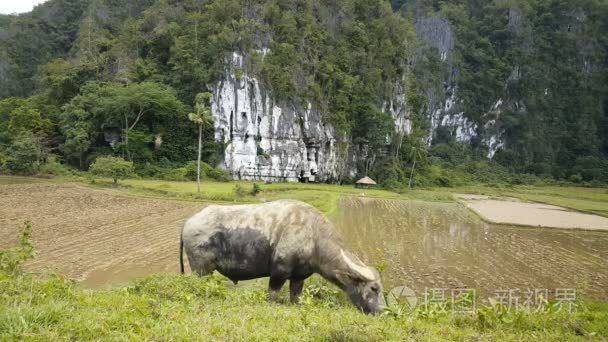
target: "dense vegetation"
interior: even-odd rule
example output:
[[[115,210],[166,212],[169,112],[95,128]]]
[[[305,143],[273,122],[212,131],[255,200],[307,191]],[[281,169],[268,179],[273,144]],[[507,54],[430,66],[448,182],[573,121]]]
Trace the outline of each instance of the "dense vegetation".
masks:
[[[484,117],[499,99],[502,103],[502,111],[496,119],[496,126],[504,131],[506,146],[497,153],[494,160],[518,172],[561,178],[606,180],[608,144],[608,63],[608,27],[604,18],[608,17],[608,3],[600,0],[504,1],[466,1],[443,1],[407,2],[403,8],[404,13],[411,15],[428,16],[436,15],[448,19],[454,32],[456,41],[452,72],[456,73],[454,83],[457,87],[457,94],[464,102],[463,109],[467,117],[482,124],[489,119]],[[473,141],[474,147],[480,141]]]
[[[197,127],[186,114],[193,111],[196,96],[222,78],[227,64],[235,50],[246,56],[245,72],[258,76],[277,101],[301,107],[308,100],[326,115],[325,119],[351,138],[352,143],[380,157],[359,166],[359,173],[368,172],[389,187],[406,187],[415,164],[415,185],[457,185],[471,181],[528,183],[540,178],[566,179],[575,182],[608,182],[608,100],[607,29],[608,4],[599,0],[422,1],[342,0],[329,2],[317,0],[230,1],[175,0],[51,0],[27,14],[0,18],[0,171],[21,174],[40,172],[64,173],[57,161],[84,170],[100,155],[117,155],[134,162],[137,174],[177,179],[192,178],[192,161],[196,156]],[[467,117],[483,129],[487,114],[498,99],[502,99],[506,107],[495,121],[506,143],[491,162],[485,158],[486,150],[479,138],[466,145],[455,140],[453,135],[436,129],[431,147],[424,144],[429,133],[430,88],[457,88]],[[456,37],[454,56],[442,63],[436,50],[416,37],[415,24],[421,17],[446,17]],[[404,88],[415,129],[406,138],[394,137],[388,146],[386,137],[394,132],[391,116],[381,110],[382,104],[398,90]],[[203,159],[209,176],[225,180],[226,174],[211,167],[221,160],[223,146],[213,141],[212,126],[204,127]],[[262,59],[260,52],[265,47],[271,51]]]

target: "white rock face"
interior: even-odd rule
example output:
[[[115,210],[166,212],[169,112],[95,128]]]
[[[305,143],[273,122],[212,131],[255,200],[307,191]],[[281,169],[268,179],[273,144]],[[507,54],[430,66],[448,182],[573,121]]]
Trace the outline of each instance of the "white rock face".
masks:
[[[477,124],[466,118],[465,113],[458,110],[462,107],[459,106],[460,101],[457,97],[456,92],[456,88],[449,89],[450,96],[446,98],[442,105],[437,107],[430,116],[431,128],[430,134],[427,138],[427,143],[431,145],[434,131],[440,126],[447,127],[458,142],[466,143],[470,143],[472,139],[478,136],[480,130]],[[505,146],[502,137],[502,131],[496,127],[496,119],[500,114],[503,103],[503,99],[498,99],[495,103],[483,117],[487,120],[481,131],[481,143],[485,145],[488,149],[487,158],[492,159],[497,151]]]
[[[442,126],[449,127],[458,142],[470,142],[472,138],[477,135],[477,124],[471,122],[464,116],[464,112],[460,112],[455,114],[450,115],[450,114],[443,116],[442,120],[440,124]]]
[[[394,92],[388,101],[384,102],[382,106],[382,111],[390,113],[393,119],[395,126],[395,132],[399,134],[409,135],[412,130],[412,124],[408,110],[407,98],[406,97],[406,92],[400,84],[397,84]]]
[[[233,69],[243,67],[243,56],[234,53],[231,65],[227,70],[223,81],[216,83],[211,102],[216,141],[226,144],[223,166],[236,179],[274,181],[297,181],[302,177],[307,178],[314,175],[317,181],[330,181],[340,179],[342,175],[352,177],[356,175],[357,156],[350,145],[348,137],[338,137],[333,126],[322,121],[322,113],[314,110],[310,104],[305,108],[298,108],[291,104],[277,104],[266,92],[258,80],[246,74],[237,79]],[[392,115],[397,133],[407,134],[411,133],[411,124],[407,110],[405,91],[398,90],[383,107]],[[268,48],[258,51],[263,55],[269,53]]]
[[[338,157],[338,141],[333,127],[322,122],[321,113],[314,111],[311,107],[300,109],[293,106],[275,104],[272,98],[268,97],[257,78],[244,75],[238,80],[230,67],[223,81],[219,82],[214,90],[212,100],[212,108],[215,130],[215,139],[226,144],[224,166],[236,179],[275,181],[279,180],[298,181],[300,177],[315,175],[317,179],[322,181],[336,179],[344,168],[345,159]],[[242,67],[243,57],[234,53],[232,67]]]
[[[470,143],[471,139],[477,136],[477,131],[478,125],[466,118],[463,111],[459,111],[460,100],[456,97],[456,88],[449,89],[450,96],[446,98],[444,102],[435,109],[430,116],[430,121],[431,125],[430,129],[430,133],[427,139],[427,143],[431,145],[434,132],[439,126],[447,127],[458,142]]]

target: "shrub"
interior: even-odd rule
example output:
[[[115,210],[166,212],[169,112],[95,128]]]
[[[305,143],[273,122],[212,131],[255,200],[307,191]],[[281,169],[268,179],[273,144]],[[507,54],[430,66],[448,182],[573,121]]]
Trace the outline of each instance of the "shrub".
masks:
[[[256,196],[257,194],[261,192],[261,188],[258,184],[254,183],[252,187],[251,194],[252,196]]]
[[[583,180],[588,181],[596,180],[601,181],[608,181],[608,163],[600,158],[592,156],[584,156],[576,158],[575,164],[572,170],[573,174],[578,174]]]
[[[104,177],[108,177],[112,178],[115,184],[116,184],[119,179],[123,179],[128,177],[132,175],[134,171],[133,163],[125,160],[121,158],[110,156],[102,156],[97,158],[90,168],[90,172],[95,175]]]
[[[0,152],[0,172],[4,171],[6,169],[6,165],[9,159],[10,159],[7,155]]]
[[[26,221],[23,229],[19,243],[17,246],[9,249],[0,249],[0,271],[6,272],[11,274],[20,273],[21,271],[21,264],[34,256],[34,250],[31,238],[31,234],[32,228],[31,223]]]
[[[233,190],[235,194],[238,198],[241,198],[247,195],[248,193],[246,189],[241,185],[240,184],[236,184]]]
[[[201,178],[203,179],[208,178],[223,182],[227,182],[231,180],[230,174],[225,170],[218,168],[212,166],[204,162],[201,162]],[[186,163],[185,167],[187,171],[186,173],[186,177],[191,180],[196,180],[197,166],[196,160]]]
[[[403,168],[400,166],[399,162],[395,160],[391,160],[383,169],[383,170],[377,177],[382,186],[388,189],[397,189],[402,187],[407,186],[408,177],[405,172]]]
[[[246,188],[239,184],[236,184],[234,188],[234,193],[238,198],[242,198],[248,195],[255,196],[259,193],[261,192],[261,188],[258,184],[254,183],[250,191],[249,189],[249,192]]]
[[[17,174],[29,175],[34,173],[38,165],[38,161],[41,157],[40,149],[36,141],[32,137],[26,136],[22,136],[10,145],[7,150],[7,157],[4,163],[10,173]]]
[[[574,174],[569,177],[569,181],[575,183],[581,183],[583,181],[583,177],[579,174]]]
[[[218,168],[211,167],[211,169],[206,170],[205,173],[206,176],[212,179],[223,182],[227,182],[231,180],[232,178],[229,173],[225,170]]]
[[[52,155],[47,158],[47,162],[39,167],[38,172],[41,174],[57,176],[67,176],[72,174],[72,172],[69,168],[57,161],[57,157]]]

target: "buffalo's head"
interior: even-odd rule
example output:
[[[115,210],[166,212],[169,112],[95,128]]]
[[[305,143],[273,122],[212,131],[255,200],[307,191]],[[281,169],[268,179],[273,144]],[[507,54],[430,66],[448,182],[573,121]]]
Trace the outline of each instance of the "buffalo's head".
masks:
[[[365,265],[358,259],[354,256],[348,256],[342,249],[341,254],[342,259],[347,267],[343,270],[336,271],[336,275],[345,291],[354,305],[367,314],[378,314],[381,310],[381,306],[383,302],[383,291],[379,273],[373,268]]]

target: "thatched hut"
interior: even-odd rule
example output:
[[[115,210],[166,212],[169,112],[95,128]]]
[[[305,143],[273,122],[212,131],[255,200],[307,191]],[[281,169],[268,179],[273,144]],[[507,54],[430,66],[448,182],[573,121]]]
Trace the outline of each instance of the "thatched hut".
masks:
[[[355,187],[360,188],[368,188],[377,184],[374,180],[367,176],[361,179],[356,182]]]

